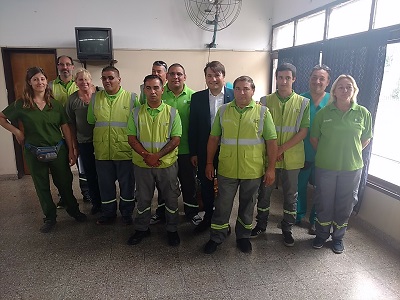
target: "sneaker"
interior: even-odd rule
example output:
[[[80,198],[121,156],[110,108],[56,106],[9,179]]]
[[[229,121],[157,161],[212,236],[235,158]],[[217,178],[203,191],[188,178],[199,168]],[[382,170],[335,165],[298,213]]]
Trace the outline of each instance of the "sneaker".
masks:
[[[236,240],[237,246],[240,250],[240,251],[244,253],[248,253],[252,251],[252,246],[250,240],[247,238],[244,238]]]
[[[315,224],[310,224],[310,226],[308,232],[309,235],[316,235],[316,229]]]
[[[150,225],[152,225],[162,222],[160,221],[165,221],[165,218],[162,217],[156,213],[151,217],[150,221]]]
[[[193,216],[191,220],[191,221],[193,224],[193,225],[197,226],[202,222],[202,218],[197,214]]]
[[[251,236],[249,237],[254,238],[255,238],[259,236],[262,233],[266,232],[266,229],[262,229],[261,227],[257,226],[251,231]]]
[[[332,240],[332,251],[337,254],[341,254],[344,250],[344,248],[343,241],[341,240]]]
[[[294,239],[292,235],[292,232],[288,231],[283,231],[282,234],[283,234],[284,244],[285,246],[290,247],[294,246]]]
[[[63,200],[60,198],[60,199],[56,206],[57,209],[64,209],[65,208],[65,204]]]
[[[150,236],[150,234],[151,234],[149,229],[145,230],[147,231],[142,231],[136,230],[134,234],[128,239],[127,244],[130,245],[135,245],[140,243],[143,239],[144,238]]]
[[[214,253],[217,249],[217,247],[222,243],[218,243],[212,240],[210,240],[205,244],[204,249],[204,253],[209,254],[210,254]]]
[[[49,232],[54,228],[56,224],[56,220],[45,220],[43,225],[40,228],[40,232],[44,233],[48,233]]]
[[[321,238],[317,236],[316,236],[313,241],[312,246],[315,249],[321,249],[323,246],[326,240]]]
[[[96,224],[101,225],[109,225],[115,222],[116,218],[117,217],[111,217],[101,216],[96,222]]]
[[[171,246],[178,246],[180,243],[180,239],[179,235],[177,231],[173,232],[167,231],[168,244]]]
[[[128,226],[133,224],[133,220],[132,216],[122,216],[122,220],[123,224]]]
[[[83,213],[79,211],[78,210],[78,214],[77,212],[76,214],[72,216],[77,222],[83,222],[87,220],[87,216]]]

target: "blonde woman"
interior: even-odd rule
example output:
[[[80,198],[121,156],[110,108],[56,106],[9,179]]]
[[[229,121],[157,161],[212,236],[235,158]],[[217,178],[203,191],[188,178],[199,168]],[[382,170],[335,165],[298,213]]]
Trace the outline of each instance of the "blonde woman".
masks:
[[[73,150],[71,135],[67,122],[67,117],[62,104],[54,99],[48,85],[47,76],[40,67],[32,67],[27,70],[24,90],[22,98],[11,104],[0,113],[0,125],[15,135],[19,144],[24,147],[24,151],[26,162],[29,168],[42,209],[45,216],[44,223],[40,229],[41,232],[46,233],[52,230],[56,223],[56,206],[53,201],[50,190],[49,173],[50,168],[53,181],[61,196],[65,201],[67,213],[79,222],[86,221],[86,215],[80,212],[77,202],[72,190],[72,175],[70,167],[75,164],[76,160]],[[8,120],[20,120],[25,128],[24,132],[10,124]],[[47,154],[39,154],[46,149]],[[65,143],[61,135],[61,130],[65,139]],[[52,146],[54,150],[48,151]]]
[[[69,118],[69,125],[72,133],[74,145],[79,150],[79,167],[84,173],[86,177],[89,190],[89,194],[92,202],[92,206],[91,213],[94,214],[101,211],[101,200],[97,177],[94,153],[93,140],[93,133],[94,125],[87,123],[87,117],[88,105],[89,105],[92,95],[96,90],[92,83],[92,78],[90,73],[85,69],[81,69],[76,72],[74,80],[77,85],[79,90],[69,96],[66,105],[66,112]]]
[[[310,138],[311,143],[316,150],[315,164],[316,168],[315,178],[316,189],[314,200],[316,211],[316,236],[313,242],[313,248],[321,249],[327,239],[332,235],[332,251],[340,255],[344,250],[343,239],[352,210],[358,199],[357,195],[363,167],[362,151],[368,144],[372,136],[372,122],[370,112],[364,107],[357,104],[357,95],[359,90],[353,77],[349,75],[340,75],[332,85],[328,105],[319,111],[316,115],[312,126]]]

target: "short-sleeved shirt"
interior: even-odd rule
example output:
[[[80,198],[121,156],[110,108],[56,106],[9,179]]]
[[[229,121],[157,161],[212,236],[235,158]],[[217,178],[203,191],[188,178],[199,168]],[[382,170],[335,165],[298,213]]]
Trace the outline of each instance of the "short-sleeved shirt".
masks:
[[[262,137],[266,140],[270,140],[277,139],[277,136],[274,123],[271,115],[268,109],[267,109],[264,116],[264,123]],[[222,134],[222,129],[220,121],[220,108],[217,113],[213,124],[211,130],[210,135],[215,136],[221,136]],[[257,105],[254,100],[251,100],[251,101],[247,106],[242,109],[236,105],[236,101],[233,101],[228,104],[229,105],[233,107],[241,114],[245,113],[248,110],[253,108]]]
[[[165,103],[177,109],[179,113],[181,119],[182,125],[182,134],[180,142],[178,149],[179,154],[189,154],[189,145],[188,138],[189,120],[191,97],[194,92],[192,89],[188,88],[186,84],[185,84],[181,94],[177,96],[169,89],[168,85],[165,86],[162,98]]]
[[[63,139],[61,133],[60,126],[67,123],[68,119],[64,108],[59,101],[52,99],[51,101],[52,109],[46,104],[42,111],[35,105],[35,109],[27,108],[23,108],[23,100],[20,99],[11,104],[2,111],[8,120],[20,120],[24,127],[25,142],[35,146],[54,146]]]
[[[65,107],[67,115],[69,118],[69,122],[74,125],[77,130],[77,139],[78,143],[85,143],[93,141],[93,133],[94,125],[87,122],[87,114],[89,105],[84,103],[78,96],[78,92],[74,92],[68,99]]]
[[[181,120],[178,112],[177,112],[173,121],[171,129],[171,137],[180,137],[182,134],[182,129]],[[136,136],[137,134],[137,130],[134,118],[134,115],[132,111],[128,120],[127,131],[128,136],[131,135]],[[149,107],[147,103],[145,103],[146,110],[153,119],[166,107],[166,103],[161,103],[160,107],[154,108]]]
[[[311,131],[311,138],[318,138],[318,145],[315,160],[315,165],[320,168],[337,171],[351,171],[359,169],[363,167],[362,152],[362,142],[372,138],[372,121],[370,112],[364,107],[357,104],[353,103],[351,107],[347,112],[343,112],[336,107],[333,102],[319,111],[315,116]]]
[[[325,93],[325,95],[322,99],[317,107],[316,107],[309,91],[305,93],[299,95],[309,99],[310,99],[310,127],[311,127],[315,116],[318,111],[327,105],[328,102],[330,97],[330,93]],[[304,140],[305,160],[309,162],[314,162],[315,160],[315,151],[310,142],[310,130],[308,130],[306,138]]]

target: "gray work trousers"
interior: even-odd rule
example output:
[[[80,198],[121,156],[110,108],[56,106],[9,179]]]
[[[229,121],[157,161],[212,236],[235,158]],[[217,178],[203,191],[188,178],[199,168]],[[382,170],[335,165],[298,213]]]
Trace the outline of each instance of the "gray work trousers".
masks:
[[[210,239],[218,243],[222,243],[226,238],[228,233],[229,221],[237,189],[239,188],[239,202],[238,215],[235,228],[236,239],[249,238],[251,234],[254,208],[256,201],[258,188],[259,188],[262,178],[252,179],[233,179],[218,175],[218,194],[214,203],[215,209],[212,217],[211,224]]]
[[[276,181],[279,175],[281,178],[283,193],[283,219],[281,223],[282,227],[282,231],[291,231],[292,227],[295,223],[296,219],[297,207],[297,198],[298,194],[297,190],[298,182],[298,176],[300,169],[290,170],[280,169],[276,169]],[[275,183],[270,186],[266,186],[262,181],[259,188],[259,192],[257,206],[257,214],[256,218],[257,222],[257,226],[262,229],[266,229],[268,221],[270,206],[270,199],[272,192],[276,185]]]
[[[109,218],[115,218],[117,209],[117,201],[116,197],[117,193],[116,188],[116,180],[119,184],[120,196],[119,209],[122,216],[128,217],[132,216],[135,204],[134,200],[134,190],[135,182],[133,170],[133,164],[131,160],[95,160],[101,198],[102,208],[102,216]]]
[[[172,232],[176,232],[179,220],[178,209],[178,199],[180,192],[178,181],[178,163],[176,162],[168,168],[144,168],[134,165],[134,170],[136,181],[136,186],[137,214],[134,223],[136,230],[142,231],[146,231],[149,227],[151,216],[151,204],[154,194],[155,186],[162,193],[165,204],[165,208],[166,230]]]
[[[328,239],[330,235],[331,227],[333,228],[332,239],[335,240],[342,240],[346,230],[351,213],[358,200],[358,190],[361,178],[362,169],[351,171],[335,171],[318,168],[316,166],[315,181],[316,187],[314,195],[314,202],[317,216],[316,219],[316,235],[324,240]]]

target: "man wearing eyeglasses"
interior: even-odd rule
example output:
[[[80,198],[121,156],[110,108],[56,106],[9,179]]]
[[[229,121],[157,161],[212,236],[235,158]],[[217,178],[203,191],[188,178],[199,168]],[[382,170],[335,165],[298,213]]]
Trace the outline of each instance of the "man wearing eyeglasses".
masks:
[[[198,214],[199,208],[196,197],[196,184],[195,169],[191,163],[188,139],[189,119],[191,97],[194,91],[185,84],[186,76],[184,67],[181,64],[175,63],[169,67],[167,75],[167,85],[165,86],[162,98],[165,103],[177,109],[181,118],[182,126],[182,134],[178,150],[178,176],[181,187],[184,206],[184,211],[187,219],[196,226],[203,220]],[[162,212],[165,207],[159,205],[155,215],[152,218],[154,223],[155,217],[166,215]]]
[[[60,102],[64,107],[66,103],[69,96],[79,89],[73,79],[73,75],[74,65],[72,58],[68,56],[62,55],[57,58],[57,65],[58,75],[56,79],[48,83],[53,93],[54,98]],[[79,184],[83,198],[83,202],[92,202],[89,194],[89,190],[81,162],[78,156],[77,164],[79,171]],[[62,198],[60,198],[56,208],[60,209],[64,208],[65,204]]]
[[[275,179],[275,165],[277,150],[277,145],[275,127],[269,110],[265,107],[256,104],[252,98],[255,90],[254,81],[248,76],[241,76],[234,81],[234,101],[221,106],[216,114],[209,137],[207,147],[207,157],[205,175],[209,180],[213,180],[215,170],[214,159],[220,142],[219,163],[217,173],[219,189],[211,222],[210,240],[204,245],[204,252],[209,255],[216,251],[218,246],[226,239],[229,229],[229,221],[236,192],[239,187],[239,206],[235,229],[237,246],[241,252],[247,253],[253,251],[250,239],[255,204],[260,184],[265,185],[271,185]],[[266,157],[266,151],[268,155],[268,167],[265,169]]]
[[[167,79],[166,80],[167,72],[168,68],[166,63],[163,61],[158,60],[160,61],[155,61],[152,66],[152,70],[151,74],[159,76],[162,80],[163,82],[163,86],[165,87]],[[140,87],[140,95],[139,100],[140,104],[145,104],[146,102],[146,96],[144,92],[144,84],[141,84]]]
[[[310,128],[312,124],[316,113],[328,103],[330,94],[325,91],[330,82],[330,68],[325,65],[316,65],[312,70],[309,81],[309,91],[300,95],[311,100],[310,103]],[[298,195],[297,210],[296,223],[300,225],[302,218],[307,214],[307,191],[308,183],[314,186],[315,168],[315,151],[310,142],[310,131],[308,131],[307,136],[304,141],[305,159],[304,167],[300,171],[298,178]],[[309,234],[314,235],[316,234],[315,227],[315,219],[316,215],[314,206],[313,206],[310,213],[309,220],[310,225],[309,230]]]
[[[60,102],[64,107],[66,103],[69,96],[73,93],[79,89],[75,82],[73,80],[73,76],[74,64],[72,58],[68,56],[63,55],[58,57],[57,60],[58,77],[54,81],[49,82],[49,86],[52,90],[54,98]]]
[[[126,225],[133,224],[132,215],[134,207],[134,181],[132,157],[132,149],[128,143],[127,128],[127,124],[130,113],[134,107],[139,106],[136,94],[125,90],[120,86],[121,81],[119,70],[112,66],[108,66],[102,69],[101,79],[103,84],[104,90],[100,91],[93,95],[88,110],[87,120],[89,124],[94,124],[93,140],[101,199],[102,203],[102,216],[97,220],[97,224],[104,225],[113,223],[116,219],[117,204],[115,183],[117,180],[119,184],[120,196],[119,209],[122,216],[122,222]]]
[[[206,64],[204,72],[207,89],[197,92],[192,95],[190,107],[189,136],[189,145],[192,165],[197,169],[197,175],[201,184],[201,193],[205,214],[203,220],[195,229],[196,234],[202,232],[210,228],[212,215],[214,210],[214,182],[205,177],[205,173],[207,154],[207,145],[212,123],[214,122],[215,116],[220,106],[233,100],[233,90],[225,87],[225,66],[218,61],[213,61]],[[215,167],[217,166],[219,149],[214,160]]]
[[[298,175],[301,168],[303,168],[305,158],[303,141],[307,134],[308,129],[310,125],[310,112],[309,99],[296,94],[293,90],[292,86],[296,79],[296,67],[289,63],[282,63],[276,70],[276,75],[277,91],[260,99],[261,104],[267,106],[271,113],[275,125],[278,144],[278,150],[276,168],[277,173],[276,178],[280,175],[282,184],[283,194],[283,219],[281,222],[281,226],[284,245],[288,247],[294,246],[294,239],[292,233],[292,226],[295,224],[296,218]],[[269,214],[270,204],[270,198],[273,190],[273,186],[260,185],[257,207],[257,223],[251,234],[252,237],[256,237],[266,231]]]

